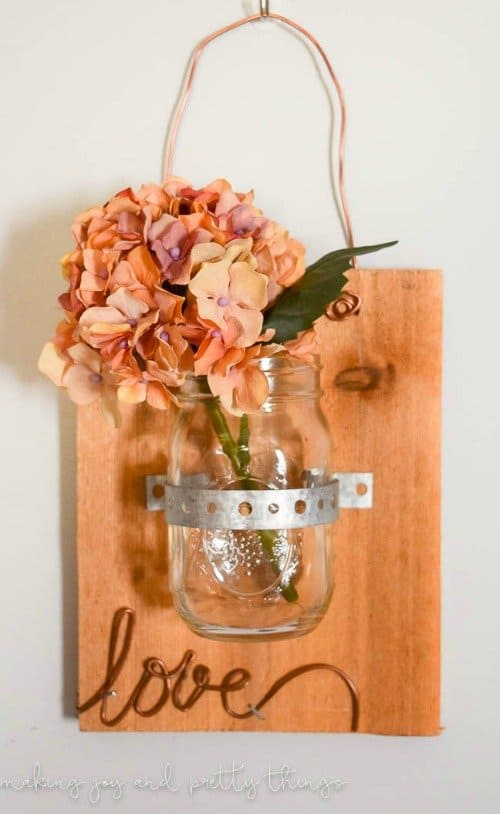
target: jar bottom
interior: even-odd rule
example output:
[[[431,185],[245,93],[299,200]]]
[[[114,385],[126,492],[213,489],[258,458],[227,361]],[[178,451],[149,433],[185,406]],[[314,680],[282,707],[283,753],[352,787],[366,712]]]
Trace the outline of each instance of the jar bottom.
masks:
[[[328,606],[328,602],[316,610],[310,608],[306,616],[302,613],[295,618],[269,625],[257,626],[253,623],[251,627],[243,624],[225,623],[212,621],[196,617],[192,612],[188,611],[181,605],[176,603],[176,610],[187,625],[194,633],[204,638],[228,642],[257,642],[288,639],[301,637],[309,633],[317,627],[325,615]]]
[[[169,530],[169,582],[175,609],[190,629],[202,637],[220,641],[254,642],[294,638],[307,634],[317,626],[329,607],[333,586],[330,576],[331,553],[326,544],[323,527],[272,531],[276,554],[271,558],[264,546],[258,531],[208,530],[170,525]]]

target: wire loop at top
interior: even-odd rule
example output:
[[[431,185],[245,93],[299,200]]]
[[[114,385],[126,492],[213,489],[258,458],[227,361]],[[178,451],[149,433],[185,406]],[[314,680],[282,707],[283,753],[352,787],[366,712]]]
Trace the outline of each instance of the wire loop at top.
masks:
[[[188,69],[184,86],[173,114],[167,139],[164,165],[166,178],[172,174],[173,157],[179,128],[189,99],[197,66],[203,51],[208,44],[219,37],[246,24],[260,20],[264,17],[274,20],[300,33],[312,44],[319,54],[332,81],[339,99],[340,113],[340,128],[338,144],[338,189],[343,218],[343,226],[347,244],[349,248],[354,247],[353,232],[350,211],[345,190],[344,169],[345,136],[346,132],[346,105],[342,88],[325,51],[316,38],[306,29],[294,20],[269,10],[269,0],[260,0],[260,13],[247,16],[225,26],[205,36],[194,49]],[[357,268],[357,258],[353,257],[353,266]]]

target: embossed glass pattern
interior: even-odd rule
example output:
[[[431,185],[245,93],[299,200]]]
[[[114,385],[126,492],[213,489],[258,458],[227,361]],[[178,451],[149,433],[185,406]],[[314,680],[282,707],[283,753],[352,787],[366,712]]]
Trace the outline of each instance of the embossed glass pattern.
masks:
[[[213,424],[213,404],[222,409],[210,394],[204,377],[189,377],[179,396],[181,406],[170,436],[168,478],[170,484],[199,490],[201,505],[196,507],[197,526],[169,525],[169,563],[170,587],[177,610],[195,632],[208,638],[257,640],[303,635],[316,626],[326,611],[332,592],[332,565],[331,522],[297,528],[280,528],[280,511],[283,517],[283,506],[266,497],[268,515],[276,517],[274,530],[255,529],[205,528],[198,518],[215,511],[213,503],[204,499],[203,489],[216,490],[221,493],[230,490],[281,490],[309,488],[304,500],[293,501],[292,508],[298,518],[309,511],[308,496],[314,501],[314,489],[327,484],[332,467],[329,431],[320,407],[319,368],[290,358],[270,358],[259,361],[269,383],[269,397],[260,410],[248,416],[248,469],[243,476],[235,473],[233,464]],[[223,413],[233,440],[241,437],[241,418]],[[239,503],[239,513],[252,517],[251,499]],[[324,507],[320,498],[314,505],[316,513]]]

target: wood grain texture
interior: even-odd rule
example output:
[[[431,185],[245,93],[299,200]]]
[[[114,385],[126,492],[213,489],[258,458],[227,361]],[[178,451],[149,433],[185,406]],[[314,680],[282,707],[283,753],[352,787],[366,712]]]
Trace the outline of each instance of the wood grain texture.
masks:
[[[233,703],[241,710],[257,701],[277,678],[303,663],[323,661],[335,664],[354,678],[360,693],[360,731],[383,734],[430,735],[439,733],[440,657],[440,463],[441,273],[427,270],[362,270],[351,273],[349,288],[363,295],[362,315],[338,323],[321,320],[319,329],[323,366],[324,409],[334,434],[335,457],[332,466],[339,471],[373,471],[375,479],[375,504],[372,510],[343,510],[336,532],[336,587],[330,610],[318,629],[304,638],[267,644],[231,644],[211,642],[194,636],[176,615],[169,598],[165,523],[162,513],[148,513],[145,508],[144,474],[165,472],[169,416],[143,406],[127,409],[123,426],[118,432],[106,426],[97,407],[79,408],[78,427],[79,698],[82,703],[96,691],[105,676],[109,630],[113,614],[120,606],[131,606],[138,616],[130,654],[115,688],[120,695],[109,700],[111,713],[120,709],[141,674],[144,659],[157,655],[172,669],[187,649],[196,650],[196,660],[209,666],[215,683],[232,667],[245,667],[252,672],[252,681]],[[121,730],[217,730],[337,732],[349,730],[351,708],[347,689],[334,674],[317,672],[301,676],[283,688],[264,710],[265,719],[236,720],[223,711],[218,694],[206,693],[190,711],[180,712],[168,701],[157,715],[145,719],[131,710],[117,728]],[[79,716],[81,730],[103,730],[98,705]]]

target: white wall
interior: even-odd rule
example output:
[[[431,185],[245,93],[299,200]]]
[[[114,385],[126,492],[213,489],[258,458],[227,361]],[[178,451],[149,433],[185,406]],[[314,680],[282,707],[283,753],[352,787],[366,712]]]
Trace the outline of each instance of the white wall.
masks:
[[[397,248],[372,259],[378,265],[444,267],[446,274],[444,424],[443,735],[435,740],[349,736],[79,734],[75,719],[69,716],[75,693],[74,410],[36,371],[37,353],[56,321],[55,295],[61,288],[57,260],[69,247],[72,215],[124,186],[158,179],[165,126],[189,52],[199,37],[243,13],[240,0],[83,0],[1,0],[0,9],[2,98],[0,335],[2,556],[0,572],[1,652],[1,778],[26,775],[36,759],[51,776],[134,778],[141,774],[158,776],[165,761],[174,761],[179,779],[211,772],[235,759],[255,778],[267,767],[291,762],[303,776],[339,776],[350,782],[329,804],[305,793],[274,796],[276,812],[335,810],[359,814],[498,812],[493,761],[499,736],[497,603],[499,578],[498,463],[498,299],[500,292],[495,245],[498,228],[498,54],[499,6],[492,0],[371,1],[271,0],[272,8],[290,14],[318,34],[339,71],[349,103],[348,183],[358,242],[400,239]],[[259,203],[307,243],[311,259],[342,241],[330,199],[326,172],[329,111],[308,52],[294,37],[266,22],[230,35],[207,52],[183,133],[176,170],[199,184],[224,174],[240,189],[255,187]],[[150,798],[141,805],[149,812],[245,812],[251,803],[227,792],[188,798],[181,794]],[[63,812],[70,805],[60,793],[0,793],[1,812]],[[101,802],[101,811],[137,812],[141,803],[130,791],[120,803]],[[271,799],[263,791],[252,807],[266,810]],[[81,811],[91,807],[85,791],[73,807]]]

